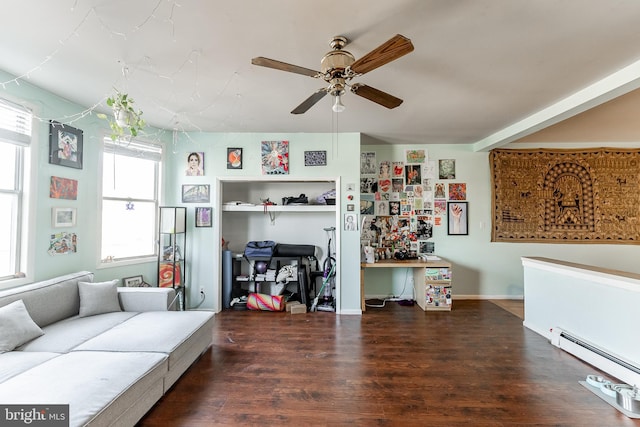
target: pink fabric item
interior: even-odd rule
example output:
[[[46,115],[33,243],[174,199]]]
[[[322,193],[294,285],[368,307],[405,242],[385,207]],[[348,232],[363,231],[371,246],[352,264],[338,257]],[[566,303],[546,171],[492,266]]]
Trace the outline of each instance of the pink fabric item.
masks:
[[[278,311],[282,311],[284,308],[284,296],[274,296],[265,294],[257,293],[249,293],[247,301],[247,308],[251,310]]]

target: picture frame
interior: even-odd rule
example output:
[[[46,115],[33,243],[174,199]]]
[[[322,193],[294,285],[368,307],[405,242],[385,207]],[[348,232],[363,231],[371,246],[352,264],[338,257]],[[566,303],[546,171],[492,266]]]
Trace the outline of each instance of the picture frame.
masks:
[[[289,140],[283,140],[281,141],[261,141],[261,155],[262,175],[287,175],[290,173],[289,164]]]
[[[438,175],[439,179],[456,179],[456,164],[455,159],[438,159]]]
[[[227,148],[227,169],[243,169],[243,158],[242,156],[243,152],[243,148]]]
[[[182,203],[210,203],[210,184],[182,184]]]
[[[50,198],[72,200],[77,200],[78,190],[78,181],[76,180],[53,176],[51,176],[50,185]]]
[[[304,151],[304,166],[326,166],[327,164],[326,151]]]
[[[212,227],[212,207],[197,207],[195,211],[195,227]]]
[[[52,216],[52,227],[56,228],[71,227],[76,226],[77,208],[53,207],[51,208]]]
[[[451,202],[447,202],[447,219],[448,235],[468,235],[468,202],[460,201],[453,201]]]
[[[83,131],[79,129],[51,120],[50,123],[49,146],[49,163],[78,169],[83,169]]]
[[[123,277],[122,282],[125,287],[139,287],[143,286],[144,282],[142,274],[130,277],[124,278]]]
[[[185,171],[185,176],[205,176],[205,152],[190,152],[187,157],[187,163]]]

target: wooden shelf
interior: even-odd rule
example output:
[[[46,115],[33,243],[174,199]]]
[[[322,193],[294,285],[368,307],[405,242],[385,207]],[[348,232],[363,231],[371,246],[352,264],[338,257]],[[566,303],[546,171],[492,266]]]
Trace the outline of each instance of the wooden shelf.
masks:
[[[269,205],[267,208],[267,212],[336,212],[336,205]],[[263,205],[223,205],[221,210],[228,212],[260,212],[264,213],[265,209]]]

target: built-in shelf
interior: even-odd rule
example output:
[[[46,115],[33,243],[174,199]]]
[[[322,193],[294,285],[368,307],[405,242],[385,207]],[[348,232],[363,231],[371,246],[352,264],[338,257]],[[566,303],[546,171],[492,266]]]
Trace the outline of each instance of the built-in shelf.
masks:
[[[336,212],[336,205],[269,205],[267,208],[267,212]],[[265,212],[265,205],[223,205],[221,210],[229,212]]]

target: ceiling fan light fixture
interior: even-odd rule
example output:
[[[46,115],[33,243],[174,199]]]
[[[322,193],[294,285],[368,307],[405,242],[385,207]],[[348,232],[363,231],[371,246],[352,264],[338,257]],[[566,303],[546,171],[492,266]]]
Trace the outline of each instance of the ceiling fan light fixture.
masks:
[[[343,112],[346,108],[342,103],[340,94],[339,96],[338,94],[336,97],[335,95],[335,103],[333,104],[332,109],[334,112],[339,113]]]

